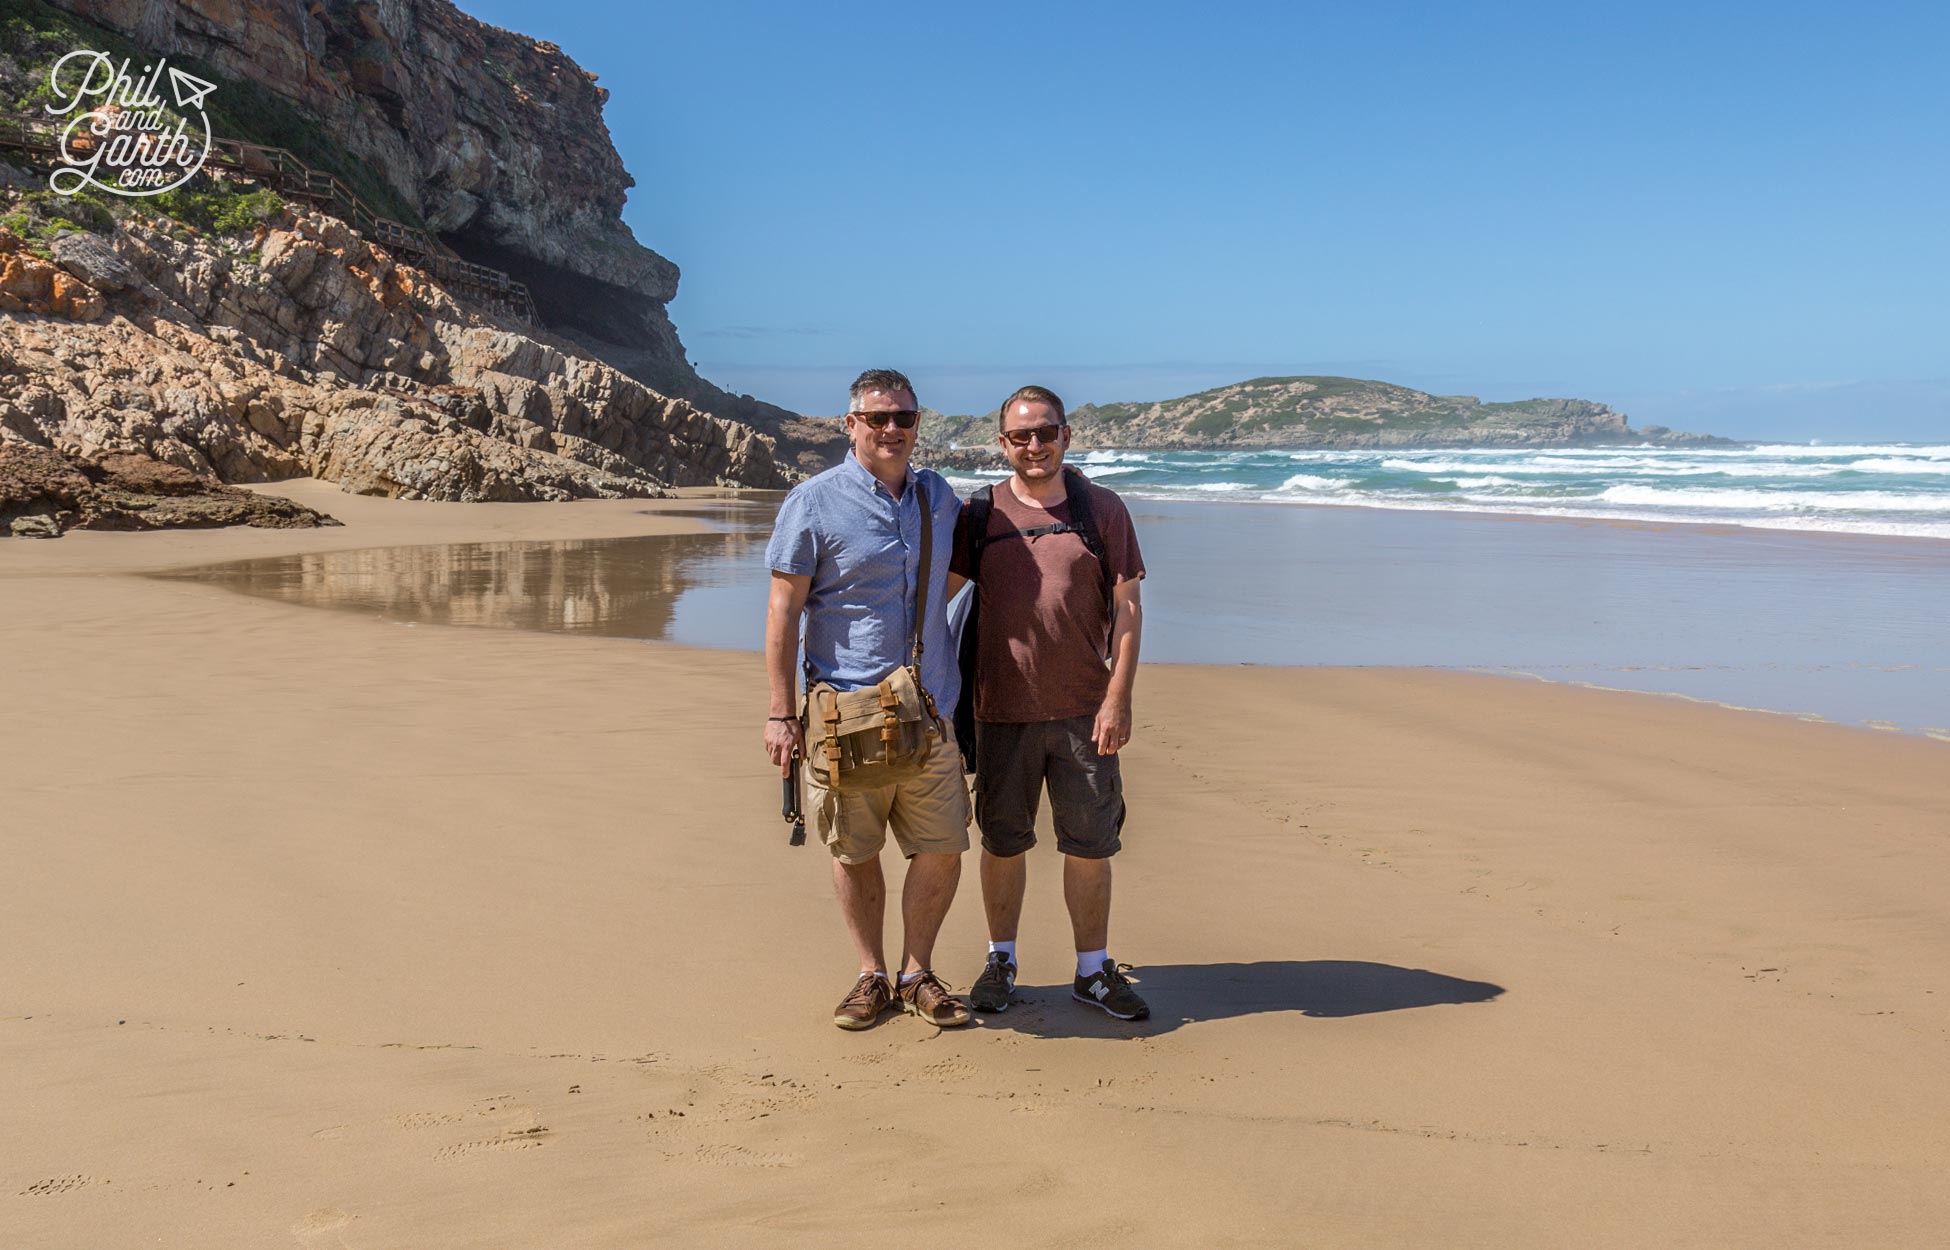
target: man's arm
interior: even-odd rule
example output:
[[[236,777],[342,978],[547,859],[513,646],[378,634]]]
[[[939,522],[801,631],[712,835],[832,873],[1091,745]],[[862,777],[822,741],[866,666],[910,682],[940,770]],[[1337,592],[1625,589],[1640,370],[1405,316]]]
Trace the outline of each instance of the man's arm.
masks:
[[[1141,642],[1142,615],[1139,579],[1131,578],[1113,586],[1110,683],[1105,699],[1095,719],[1093,734],[1100,754],[1113,754],[1130,739],[1132,727],[1131,701]]]
[[[793,720],[767,720],[764,738],[768,755],[781,769],[782,775],[789,775],[793,752],[803,750],[802,730],[796,719],[796,675],[800,623],[812,576],[772,572],[766,621],[766,659],[770,691],[770,718],[789,717]]]

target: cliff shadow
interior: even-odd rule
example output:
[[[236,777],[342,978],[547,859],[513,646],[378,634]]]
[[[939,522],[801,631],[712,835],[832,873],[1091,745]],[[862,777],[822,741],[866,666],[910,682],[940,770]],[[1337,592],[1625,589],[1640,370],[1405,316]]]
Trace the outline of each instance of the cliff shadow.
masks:
[[[1167,1033],[1189,1024],[1258,1014],[1289,1012],[1307,1017],[1332,1019],[1441,1005],[1490,1002],[1506,991],[1494,983],[1461,979],[1436,972],[1365,961],[1313,960],[1240,963],[1154,965],[1134,969],[1127,974],[1151,1008],[1151,1018],[1127,1023],[1072,999],[1069,984],[1020,986],[1008,1011],[993,1015],[977,1013],[983,1026],[1052,1038],[1095,1037],[1116,1038]]]

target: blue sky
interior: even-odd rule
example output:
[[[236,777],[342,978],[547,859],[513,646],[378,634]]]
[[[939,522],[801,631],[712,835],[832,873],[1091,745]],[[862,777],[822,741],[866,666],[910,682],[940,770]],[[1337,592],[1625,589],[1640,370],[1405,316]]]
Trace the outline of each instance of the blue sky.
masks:
[[[1052,385],[1073,402],[1156,399],[1267,373],[1344,373],[1495,400],[1566,394],[1608,402],[1644,422],[1750,437],[1950,440],[1950,6],[1214,5],[1122,3],[958,6],[461,2],[476,17],[559,44],[612,91],[605,120],[637,184],[624,216],[640,238],[684,269],[673,316],[694,360],[718,383],[812,413],[838,411],[847,379],[870,364],[906,368],[932,407],[976,412],[1027,380]]]

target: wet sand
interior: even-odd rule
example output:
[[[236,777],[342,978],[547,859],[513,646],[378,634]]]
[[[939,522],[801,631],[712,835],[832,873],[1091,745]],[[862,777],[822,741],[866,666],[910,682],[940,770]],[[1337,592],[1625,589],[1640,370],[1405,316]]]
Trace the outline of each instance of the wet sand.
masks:
[[[1163,662],[1447,668],[1656,693],[1950,740],[1950,541],[1272,504],[1136,502],[1132,505],[1152,577],[1146,587],[1146,656]],[[559,630],[753,650],[762,646],[762,620],[750,608],[766,594],[763,550],[774,508],[765,499],[700,501],[694,511],[715,533],[684,538],[615,538],[549,543],[500,542],[300,554],[207,567],[187,574],[245,592],[407,621]]]
[[[1942,1176],[1950,1146],[1950,797],[1944,744],[1632,695],[1437,671],[1149,667],[1142,674],[1112,949],[1135,966],[1156,1018],[1125,1027],[1067,1001],[1068,953],[1054,858],[1034,851],[1022,1003],[976,1028],[940,1033],[898,1016],[859,1036],[825,1023],[851,967],[818,848],[788,850],[758,741],[764,684],[752,654],[513,630],[450,629],[312,609],[134,573],[305,550],[696,532],[700,522],[657,504],[439,505],[356,499],[307,482],[279,489],[337,514],[344,530],[97,536],[0,544],[0,701],[11,714],[0,769],[7,905],[0,914],[0,1048],[10,1145],[0,1163],[0,1225],[19,1246],[808,1246],[884,1237],[1051,1246],[1935,1247],[1950,1217]],[[937,961],[962,986],[981,957],[979,908],[971,869]]]

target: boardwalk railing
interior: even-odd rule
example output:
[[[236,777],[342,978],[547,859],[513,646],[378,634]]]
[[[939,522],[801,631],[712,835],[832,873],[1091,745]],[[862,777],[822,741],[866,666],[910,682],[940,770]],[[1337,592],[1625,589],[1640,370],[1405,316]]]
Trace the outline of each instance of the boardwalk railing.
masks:
[[[310,168],[291,151],[222,137],[213,139],[205,164],[272,187],[282,195],[328,209],[374,243],[412,258],[410,263],[430,273],[450,287],[500,313],[531,323],[538,321],[528,287],[501,270],[465,261],[434,235],[378,214],[336,176]],[[60,156],[63,127],[38,119],[0,116],[0,147],[43,157]],[[77,144],[93,142],[92,136],[76,140]]]

